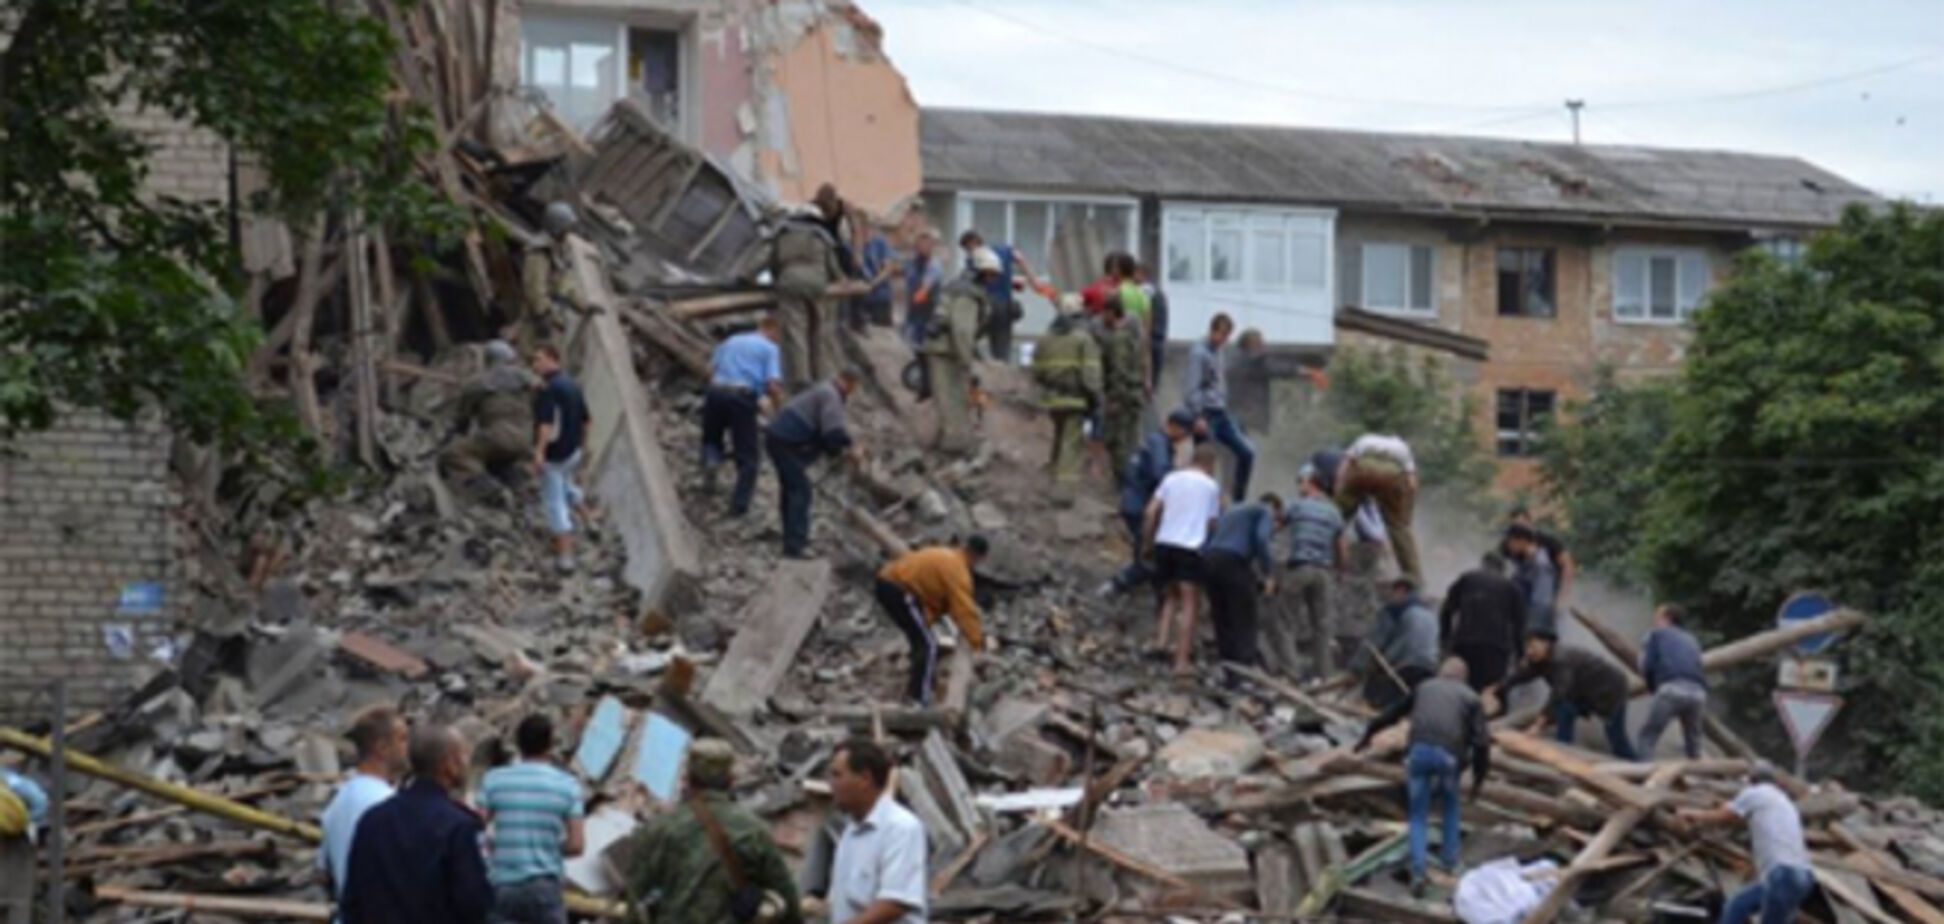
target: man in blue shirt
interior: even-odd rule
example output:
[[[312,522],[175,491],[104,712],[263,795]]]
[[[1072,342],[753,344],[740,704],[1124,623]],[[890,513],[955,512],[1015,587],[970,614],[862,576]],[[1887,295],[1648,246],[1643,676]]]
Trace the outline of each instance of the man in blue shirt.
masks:
[[[1647,636],[1641,650],[1640,672],[1653,696],[1648,717],[1640,732],[1636,751],[1642,759],[1653,760],[1659,738],[1669,723],[1678,718],[1683,730],[1685,754],[1690,760],[1701,757],[1702,726],[1708,694],[1702,651],[1698,640],[1683,628],[1685,609],[1676,604],[1664,603],[1654,613],[1654,628]]]
[[[447,726],[417,728],[411,736],[409,756],[414,782],[393,797],[368,810],[358,825],[349,859],[340,912],[343,924],[484,924],[494,903],[494,890],[488,879],[481,844],[481,819],[451,795],[464,789],[468,773],[468,751],[462,739]]]
[[[919,234],[914,245],[913,258],[905,267],[907,305],[903,332],[908,343],[915,348],[921,346],[926,338],[943,282],[943,273],[935,252],[937,234],[928,229]]]
[[[1203,550],[1205,588],[1208,594],[1219,656],[1223,662],[1251,667],[1259,666],[1258,633],[1258,593],[1275,591],[1272,539],[1284,520],[1284,503],[1280,497],[1272,493],[1263,495],[1258,502],[1236,505],[1219,518]],[[1231,673],[1226,680],[1232,686],[1240,680]]]
[[[887,328],[893,324],[893,297],[891,279],[899,270],[899,261],[887,238],[881,232],[873,231],[861,250],[860,270],[863,279],[872,287],[867,294],[854,300],[851,323],[854,330],[862,332],[868,323]]]
[[[766,447],[779,481],[784,558],[807,559],[810,524],[810,510],[814,489],[807,468],[826,455],[847,454],[853,461],[861,457],[846,426],[845,402],[861,380],[856,372],[846,369],[829,382],[819,383],[797,395],[781,409],[767,430]]]
[[[712,380],[705,394],[702,412],[702,462],[708,485],[713,490],[715,469],[723,462],[725,435],[731,440],[736,464],[736,478],[729,511],[731,518],[745,515],[750,504],[759,470],[758,413],[761,396],[769,395],[773,406],[780,407],[783,400],[779,322],[773,314],[761,319],[756,330],[734,335],[717,346],[712,357]]]
[[[581,463],[588,413],[583,393],[562,366],[557,348],[544,344],[535,349],[531,367],[544,383],[534,402],[535,438],[532,465],[541,478],[541,498],[557,559],[557,568],[565,574],[574,570],[573,541],[575,511],[584,507],[584,495],[573,479]]]
[[[1152,580],[1152,573],[1145,563],[1147,550],[1143,548],[1144,518],[1147,505],[1163,478],[1174,469],[1178,451],[1189,439],[1194,423],[1194,417],[1184,410],[1176,410],[1168,415],[1159,431],[1149,433],[1140,446],[1127,460],[1117,460],[1124,465],[1119,513],[1129,532],[1133,560],[1100,589],[1101,596],[1124,592]]]
[[[377,705],[360,714],[347,734],[356,749],[358,763],[326,808],[320,820],[324,841],[318,853],[318,862],[328,878],[334,896],[341,899],[344,892],[351,846],[358,825],[367,811],[393,796],[397,782],[408,768],[409,725],[393,705]]]

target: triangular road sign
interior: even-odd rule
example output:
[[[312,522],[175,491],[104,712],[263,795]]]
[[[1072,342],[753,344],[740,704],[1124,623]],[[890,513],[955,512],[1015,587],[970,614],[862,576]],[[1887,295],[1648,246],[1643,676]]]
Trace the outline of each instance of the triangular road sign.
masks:
[[[1773,692],[1772,699],[1787,730],[1798,755],[1807,755],[1845,701],[1840,696],[1815,692],[1777,689]]]

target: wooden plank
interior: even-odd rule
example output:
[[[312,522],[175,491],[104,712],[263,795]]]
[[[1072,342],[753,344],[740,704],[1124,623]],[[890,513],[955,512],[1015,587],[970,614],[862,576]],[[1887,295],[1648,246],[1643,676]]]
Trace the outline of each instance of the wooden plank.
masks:
[[[332,919],[332,907],[327,903],[173,892],[144,891],[111,885],[97,885],[93,892],[94,899],[139,907],[172,909],[195,913],[276,920],[328,922]]]
[[[1529,787],[1506,784],[1489,780],[1479,794],[1485,802],[1511,810],[1541,817],[1563,825],[1586,826],[1598,823],[1602,818],[1599,814]],[[1402,785],[1406,780],[1405,768],[1394,763],[1380,762],[1353,756],[1337,758],[1329,767],[1332,772],[1374,777]]]
[[[956,823],[969,834],[978,835],[985,827],[983,815],[975,801],[973,789],[963,774],[951,749],[940,732],[934,728],[926,736],[918,754],[921,766],[927,779],[936,785],[943,809],[955,816]]]
[[[1813,870],[1815,878],[1827,896],[1840,899],[1845,904],[1875,924],[1903,924],[1882,911],[1872,896],[1860,891],[1844,877],[1819,867]]]
[[[992,839],[990,831],[981,830],[974,840],[932,878],[928,887],[929,895],[935,898],[945,892],[974,860]]]
[[[1840,633],[1859,627],[1868,621],[1866,614],[1857,610],[1843,608],[1814,619],[1790,623],[1786,626],[1749,636],[1705,651],[1702,658],[1704,670],[1716,671],[1735,664],[1762,657],[1781,650],[1805,638],[1824,633]]]
[[[769,307],[776,302],[776,292],[767,290],[732,292],[671,301],[667,303],[664,310],[673,317],[685,321],[701,320]]]
[[[1556,885],[1541,904],[1522,919],[1522,924],[1550,924],[1570,902],[1582,882],[1650,813],[1656,796],[1649,794],[1646,805],[1630,805],[1612,816],[1593,839],[1580,850]],[[1663,767],[1648,779],[1648,789],[1658,791],[1664,791],[1679,775],[1679,767]]]
[[[1650,809],[1659,803],[1661,797],[1624,780],[1598,771],[1594,763],[1557,744],[1526,733],[1510,729],[1500,729],[1493,732],[1494,742],[1509,752],[1549,766],[1630,808]]]
[[[777,563],[763,592],[745,608],[738,631],[700,698],[731,716],[746,716],[762,707],[785,676],[805,638],[818,619],[831,588],[831,566],[827,559],[800,561],[785,560]]]
[[[621,318],[694,377],[706,381],[711,378],[712,371],[709,347],[699,338],[685,330],[674,320],[631,303],[617,305]]]

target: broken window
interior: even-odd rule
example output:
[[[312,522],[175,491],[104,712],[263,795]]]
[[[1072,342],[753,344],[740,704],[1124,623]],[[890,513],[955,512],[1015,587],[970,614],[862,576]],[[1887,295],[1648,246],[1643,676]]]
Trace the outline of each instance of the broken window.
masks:
[[[681,36],[679,32],[657,29],[635,28],[629,31],[628,77],[630,94],[640,101],[657,122],[676,134],[680,134],[682,84]]]
[[[1555,404],[1555,392],[1548,390],[1516,389],[1500,389],[1497,393],[1497,454],[1502,457],[1524,457],[1536,454],[1540,440],[1540,432],[1546,422],[1552,420]]]
[[[622,29],[616,22],[591,19],[526,15],[522,20],[521,85],[544,96],[562,120],[583,131],[591,127],[619,97]]]
[[[1613,315],[1616,321],[1674,323],[1687,319],[1703,300],[1710,283],[1708,259],[1704,252],[1694,249],[1621,248],[1615,251],[1613,267]]]
[[[1499,315],[1538,318],[1556,318],[1554,250],[1547,248],[1500,248],[1497,252],[1497,299]]]
[[[1389,243],[1365,243],[1362,248],[1362,275],[1363,307],[1376,311],[1415,314],[1434,314],[1435,308],[1432,298],[1433,252],[1430,246]]]

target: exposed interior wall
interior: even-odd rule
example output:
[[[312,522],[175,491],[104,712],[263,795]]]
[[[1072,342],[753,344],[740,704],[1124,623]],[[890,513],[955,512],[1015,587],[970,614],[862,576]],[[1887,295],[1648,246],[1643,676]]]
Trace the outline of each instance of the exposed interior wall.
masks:
[[[918,151],[918,107],[902,76],[878,48],[875,22],[835,16],[814,23],[785,50],[767,62],[774,93],[769,99],[770,147],[758,155],[758,173],[785,201],[807,201],[821,182],[833,182],[845,197],[874,214],[886,214],[918,192],[921,172]]]

